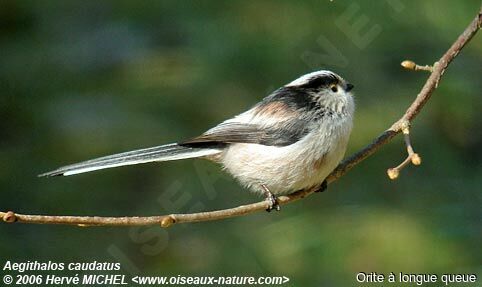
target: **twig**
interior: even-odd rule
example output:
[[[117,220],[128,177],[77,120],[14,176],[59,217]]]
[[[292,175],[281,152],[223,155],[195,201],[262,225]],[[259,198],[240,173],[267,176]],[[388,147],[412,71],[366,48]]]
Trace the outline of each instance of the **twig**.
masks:
[[[410,60],[406,60],[401,63],[401,66],[407,69],[417,71],[421,70],[424,71],[433,72],[433,66],[429,65],[422,66],[418,65],[414,62]],[[437,63],[434,64],[434,65],[435,66]]]
[[[482,21],[482,6],[476,17],[434,66],[430,68],[430,75],[420,92],[401,118],[388,129],[376,138],[372,143],[343,161],[326,179],[328,183],[332,183],[348,172],[353,167],[373,154],[400,132],[404,131],[408,154],[407,159],[397,168],[398,170],[410,161],[415,164],[417,160],[410,143],[409,134],[409,123],[417,116],[436,88],[446,68],[462,49],[468,43],[481,27]],[[62,224],[82,226],[123,226],[146,225],[159,225],[163,227],[168,227],[174,224],[217,220],[240,216],[266,210],[270,204],[266,201],[215,211],[186,214],[175,214],[160,216],[138,217],[98,217],[64,216],[26,215],[10,212],[0,212],[0,216],[4,222],[10,223],[14,222],[44,224]],[[301,191],[285,196],[278,197],[278,202],[282,205],[301,199],[313,193],[317,188]]]
[[[386,171],[390,179],[394,180],[394,179],[398,178],[400,171],[407,165],[411,162],[412,164],[417,165],[417,166],[421,164],[421,157],[416,153],[415,153],[411,144],[410,137],[410,124],[408,121],[404,121],[401,125],[401,129],[404,136],[405,143],[407,148],[407,158],[400,164],[396,167],[394,168],[390,168]]]

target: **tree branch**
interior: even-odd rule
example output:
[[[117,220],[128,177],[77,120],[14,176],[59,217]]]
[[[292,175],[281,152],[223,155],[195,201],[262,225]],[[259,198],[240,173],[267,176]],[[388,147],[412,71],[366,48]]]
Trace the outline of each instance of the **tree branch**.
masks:
[[[391,179],[398,177],[399,171],[410,162],[417,164],[421,163],[420,157],[414,152],[409,140],[409,130],[410,124],[419,113],[431,96],[433,92],[438,86],[439,82],[447,67],[463,48],[468,43],[481,27],[482,21],[482,6],[476,17],[440,59],[432,66],[419,66],[411,61],[402,61],[402,66],[407,69],[427,71],[431,73],[429,77],[416,98],[408,108],[403,116],[371,143],[342,162],[326,179],[328,183],[334,182],[345,174],[351,169],[377,151],[384,145],[391,141],[399,133],[403,132],[409,157],[397,167],[387,170]],[[0,212],[0,216],[3,221],[9,223],[17,222],[22,223],[49,224],[61,224],[83,226],[123,226],[146,225],[159,225],[163,227],[168,227],[174,224],[179,223],[210,221],[223,219],[245,215],[267,209],[269,204],[266,200],[255,203],[221,210],[188,214],[173,214],[160,216],[138,217],[116,217],[62,216],[30,215],[19,214],[11,211],[7,212]],[[278,197],[279,204],[283,205],[301,199],[315,192],[317,188],[301,191],[285,196]]]

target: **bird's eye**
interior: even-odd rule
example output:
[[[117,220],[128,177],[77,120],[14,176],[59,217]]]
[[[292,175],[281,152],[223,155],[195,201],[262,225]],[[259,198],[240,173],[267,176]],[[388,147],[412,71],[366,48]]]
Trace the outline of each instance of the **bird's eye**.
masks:
[[[338,90],[338,89],[336,84],[332,84],[331,86],[330,84],[330,88],[332,92],[336,93]]]

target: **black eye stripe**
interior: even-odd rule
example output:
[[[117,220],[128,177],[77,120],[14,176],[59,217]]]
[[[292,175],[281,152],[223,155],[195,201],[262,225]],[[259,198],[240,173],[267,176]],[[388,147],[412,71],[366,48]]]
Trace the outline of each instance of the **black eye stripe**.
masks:
[[[314,89],[322,87],[326,87],[332,84],[336,84],[340,81],[333,75],[325,75],[321,76],[317,76],[308,80],[308,82],[304,84],[303,84],[299,86],[308,89]]]

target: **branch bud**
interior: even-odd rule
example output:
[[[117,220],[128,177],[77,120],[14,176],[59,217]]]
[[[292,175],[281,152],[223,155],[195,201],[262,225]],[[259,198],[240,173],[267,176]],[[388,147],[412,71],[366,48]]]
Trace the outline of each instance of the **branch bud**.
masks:
[[[403,67],[406,69],[413,70],[415,70],[416,66],[415,62],[408,60],[406,60],[402,62],[401,65]]]
[[[170,216],[166,216],[166,217],[162,219],[161,223],[161,227],[165,228],[169,227],[174,223],[174,219]]]
[[[12,223],[16,221],[17,219],[15,213],[11,211],[8,211],[8,212],[4,214],[3,219],[4,222]]]
[[[388,177],[392,180],[396,180],[394,179],[398,178],[399,174],[399,170],[396,168],[389,168],[387,171]]]
[[[413,165],[417,165],[417,166],[421,164],[421,160],[422,161],[420,156],[416,153],[414,153],[411,157],[411,161]]]

